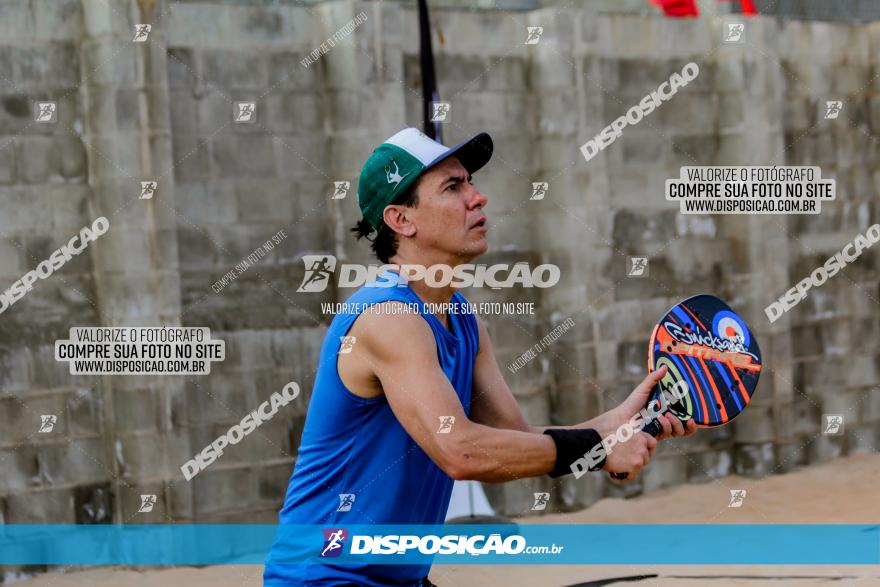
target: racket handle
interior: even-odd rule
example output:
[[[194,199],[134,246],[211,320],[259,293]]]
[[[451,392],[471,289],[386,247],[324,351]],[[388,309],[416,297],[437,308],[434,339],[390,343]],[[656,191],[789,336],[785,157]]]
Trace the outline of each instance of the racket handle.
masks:
[[[655,418],[650,421],[641,431],[646,433],[650,435],[655,438],[661,434],[662,434],[663,430],[662,426],[659,422],[659,420]]]
[[[650,421],[641,431],[646,433],[656,438],[658,436],[664,431],[658,420],[655,418]],[[619,480],[628,478],[628,473],[618,473],[612,472],[610,474],[612,478]]]

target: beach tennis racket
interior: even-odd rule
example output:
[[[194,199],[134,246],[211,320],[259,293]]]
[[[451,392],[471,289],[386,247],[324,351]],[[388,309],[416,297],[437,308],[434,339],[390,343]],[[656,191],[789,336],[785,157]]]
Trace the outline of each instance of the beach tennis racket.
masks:
[[[674,389],[688,390],[681,399],[667,405],[665,411],[671,412],[683,422],[694,420],[698,427],[715,427],[725,425],[742,412],[750,402],[756,388],[762,367],[761,354],[758,343],[743,319],[722,300],[712,295],[701,294],[682,301],[667,312],[653,330],[649,343],[648,372],[667,366],[667,373],[650,394],[648,405],[660,406],[660,393],[672,398]],[[654,418],[641,430],[655,437],[662,433],[662,425]],[[628,473],[610,473],[616,479],[626,479]]]

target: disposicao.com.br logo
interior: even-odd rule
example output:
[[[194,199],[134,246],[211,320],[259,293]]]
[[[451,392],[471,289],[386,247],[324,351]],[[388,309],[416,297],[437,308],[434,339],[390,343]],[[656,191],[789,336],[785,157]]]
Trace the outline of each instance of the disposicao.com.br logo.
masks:
[[[540,264],[533,269],[526,263],[482,265],[464,264],[453,266],[438,264],[427,267],[415,264],[396,264],[374,265],[348,264],[337,264],[337,258],[331,255],[304,255],[305,274],[297,293],[313,293],[325,291],[334,273],[338,274],[337,287],[405,287],[409,281],[424,281],[429,287],[443,287],[450,286],[458,288],[476,287],[509,288],[516,286],[546,288],[556,285],[560,277],[560,268],[552,264]],[[389,270],[399,273],[400,280],[382,279],[383,274]]]
[[[560,554],[565,546],[555,544],[543,546],[528,546],[524,536],[517,534],[503,536],[498,533],[469,535],[406,535],[402,534],[376,535],[367,535],[355,534],[350,536],[349,555],[512,555],[529,554]],[[345,542],[349,537],[348,531],[340,528],[332,528],[323,530],[324,538],[320,558],[339,557],[345,549]]]

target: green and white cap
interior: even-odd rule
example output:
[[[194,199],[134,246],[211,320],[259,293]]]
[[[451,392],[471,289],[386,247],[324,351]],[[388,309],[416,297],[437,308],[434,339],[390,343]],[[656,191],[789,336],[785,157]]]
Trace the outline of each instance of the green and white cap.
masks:
[[[469,173],[474,173],[488,162],[493,152],[493,141],[487,133],[481,133],[451,149],[432,139],[416,128],[410,127],[395,134],[375,149],[362,168],[358,185],[358,203],[364,217],[375,230],[381,225],[385,207],[394,203],[409,189],[422,174],[450,156],[456,156]]]

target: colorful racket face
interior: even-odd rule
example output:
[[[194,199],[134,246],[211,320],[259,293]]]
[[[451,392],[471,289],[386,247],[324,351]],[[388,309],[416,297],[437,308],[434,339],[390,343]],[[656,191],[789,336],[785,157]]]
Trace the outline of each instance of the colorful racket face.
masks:
[[[713,295],[701,294],[684,300],[667,312],[654,329],[650,340],[648,368],[650,373],[666,365],[668,373],[652,392],[651,401],[656,400],[661,390],[671,390],[675,386],[688,391],[679,402],[669,404],[669,410],[684,422],[692,418],[698,426],[711,427],[724,425],[741,413],[750,402],[756,388],[762,367],[761,354],[757,340],[750,331],[744,320],[723,301]]]

